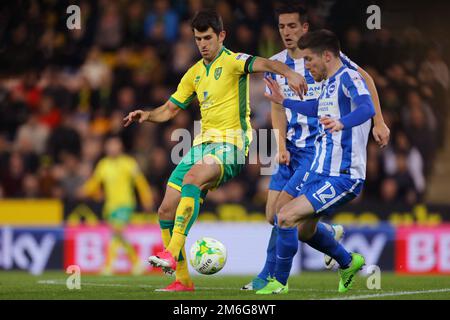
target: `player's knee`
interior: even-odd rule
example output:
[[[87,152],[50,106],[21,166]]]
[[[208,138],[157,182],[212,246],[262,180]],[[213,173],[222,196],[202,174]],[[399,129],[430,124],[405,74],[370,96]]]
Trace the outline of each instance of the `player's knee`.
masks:
[[[175,218],[175,214],[176,208],[172,208],[172,207],[167,205],[163,202],[159,208],[158,209],[158,215],[160,220],[172,220]]]
[[[183,184],[192,184],[198,186],[200,186],[200,179],[198,175],[198,174],[192,172],[188,172],[184,177],[183,182]]]
[[[123,231],[124,231],[125,227],[123,224],[113,223],[111,227],[112,227],[112,231],[115,236],[120,236]]]
[[[299,240],[303,242],[307,242],[314,236],[315,230],[315,226],[314,226],[310,224],[302,224],[301,221],[298,227],[298,236]]]
[[[291,228],[295,226],[295,217],[294,213],[291,210],[283,208],[279,211],[277,218],[278,220],[278,225],[283,228]]]
[[[299,228],[298,233],[298,237],[299,241],[306,242],[310,240],[313,235],[314,234],[312,234],[303,228]]]

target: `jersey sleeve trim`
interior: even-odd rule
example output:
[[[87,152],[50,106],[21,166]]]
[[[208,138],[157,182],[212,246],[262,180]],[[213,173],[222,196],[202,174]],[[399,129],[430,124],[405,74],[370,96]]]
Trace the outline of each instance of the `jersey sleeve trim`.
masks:
[[[256,56],[250,56],[246,61],[244,67],[244,72],[247,73],[253,73],[253,64],[256,59]]]
[[[195,96],[195,93],[194,93],[189,97],[188,98],[184,103],[177,100],[172,96],[169,98],[169,102],[170,101],[179,107],[184,110],[186,110],[189,105]]]

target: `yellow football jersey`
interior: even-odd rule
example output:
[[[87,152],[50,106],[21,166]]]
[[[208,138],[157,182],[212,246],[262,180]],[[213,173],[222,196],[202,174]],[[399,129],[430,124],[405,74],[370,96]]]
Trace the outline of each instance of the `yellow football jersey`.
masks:
[[[134,208],[136,204],[134,186],[136,186],[143,203],[152,203],[150,188],[135,159],[126,155],[123,155],[116,158],[106,157],[100,160],[96,167],[92,177],[87,182],[84,186],[84,190],[89,194],[96,193],[102,184],[105,195],[104,214],[108,215],[113,211],[119,208],[124,207]]]
[[[182,78],[175,93],[170,97],[170,101],[185,110],[196,95],[199,102],[201,114],[201,132],[194,140],[194,145],[206,142],[229,142],[246,151],[252,139],[252,130],[250,120],[249,87],[249,75],[252,71],[252,67],[255,57],[246,54],[231,52],[223,46],[217,57],[207,65],[201,60],[191,67]]]

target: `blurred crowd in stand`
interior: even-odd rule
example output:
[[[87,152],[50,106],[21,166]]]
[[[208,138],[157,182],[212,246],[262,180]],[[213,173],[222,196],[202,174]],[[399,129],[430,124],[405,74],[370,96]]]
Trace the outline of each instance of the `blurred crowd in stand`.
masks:
[[[76,200],[79,188],[90,175],[96,163],[103,154],[103,139],[110,134],[121,134],[128,153],[136,158],[152,187],[156,205],[160,202],[169,176],[175,165],[171,160],[171,149],[178,141],[171,141],[171,133],[178,128],[193,130],[193,121],[199,119],[197,102],[168,123],[137,125],[124,129],[122,119],[132,109],[157,107],[168,99],[186,70],[200,58],[193,38],[189,20],[199,8],[214,6],[222,16],[227,33],[225,46],[233,51],[269,57],[283,49],[273,12],[278,2],[250,0],[243,1],[159,0],[149,1],[135,0],[105,1],[78,1],[81,11],[81,29],[68,30],[66,25],[68,1],[18,1],[1,9],[0,92],[0,198],[44,198],[53,197]],[[337,1],[310,1],[308,8],[311,28],[329,28],[338,32],[343,52],[372,75],[377,87],[385,120],[392,132],[389,146],[381,150],[370,137],[368,148],[367,179],[362,199],[392,204],[397,203],[415,204],[423,201],[436,156],[445,143],[448,107],[449,71],[443,55],[448,49],[433,41],[413,26],[396,29],[367,30],[364,25],[351,24],[352,19],[346,19]],[[269,177],[260,174],[261,164],[248,164],[239,177],[208,195],[209,203],[236,202],[264,206]],[[264,86],[261,75],[251,75],[252,123],[255,129],[271,128],[270,105],[263,96]]]

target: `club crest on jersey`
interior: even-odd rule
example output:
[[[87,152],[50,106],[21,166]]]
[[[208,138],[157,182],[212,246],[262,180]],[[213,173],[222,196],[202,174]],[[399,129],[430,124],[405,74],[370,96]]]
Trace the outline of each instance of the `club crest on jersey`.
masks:
[[[329,85],[327,89],[328,96],[331,96],[336,90],[336,83],[333,83]]]
[[[222,72],[222,67],[219,67],[215,69],[214,76],[217,81],[220,77]]]

